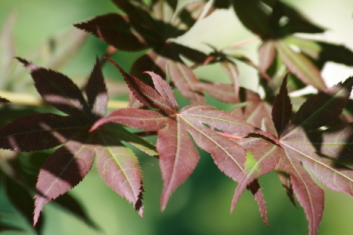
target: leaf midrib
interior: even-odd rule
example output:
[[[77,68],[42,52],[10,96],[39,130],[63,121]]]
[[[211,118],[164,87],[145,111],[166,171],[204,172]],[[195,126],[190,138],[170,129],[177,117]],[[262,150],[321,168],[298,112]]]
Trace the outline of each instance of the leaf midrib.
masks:
[[[105,140],[104,136],[103,138],[103,134],[100,130],[99,132],[100,138],[105,145],[105,147],[104,147],[108,152],[111,157],[111,158],[119,167],[124,176],[124,177],[128,183],[128,184],[130,188],[133,193],[134,198],[137,200],[139,198],[135,196],[139,194],[135,192],[129,177],[128,177],[124,167],[122,167],[118,158],[116,157],[115,156],[114,152],[112,151],[110,147],[106,147],[109,146]],[[103,168],[105,172],[105,163]],[[122,147],[124,146],[119,146]]]
[[[298,125],[293,129],[286,133],[283,137],[287,136],[290,132],[291,133],[299,128],[300,128],[304,125],[305,125],[309,122],[311,118],[316,116],[315,115],[323,110],[332,103],[334,99],[337,99],[337,97],[341,97],[337,95],[339,95],[339,93],[343,92],[344,87],[341,87],[336,93],[336,94],[329,99],[328,102],[327,102],[318,109],[313,112],[312,113],[308,118],[304,120]]]
[[[228,157],[236,164],[241,171],[241,172],[245,173],[243,168],[239,165],[239,163],[232,158],[232,155],[221,146],[216,143],[218,142],[216,142],[211,138],[199,129],[193,126],[192,123],[188,122],[187,119],[183,118],[182,115],[176,115],[192,128],[203,135],[204,136],[212,142],[221,149],[222,149],[223,152],[227,153]],[[202,125],[201,121],[200,124]]]
[[[282,142],[281,142],[283,147],[284,146],[287,147],[300,154],[313,162],[322,166],[330,170],[334,173],[339,175],[345,178],[351,183],[353,183],[353,179],[350,178],[338,171],[337,171],[333,168],[332,168],[325,164],[321,162],[316,160],[313,158],[309,156],[304,153],[301,152],[295,148],[291,147],[291,146],[286,144]]]

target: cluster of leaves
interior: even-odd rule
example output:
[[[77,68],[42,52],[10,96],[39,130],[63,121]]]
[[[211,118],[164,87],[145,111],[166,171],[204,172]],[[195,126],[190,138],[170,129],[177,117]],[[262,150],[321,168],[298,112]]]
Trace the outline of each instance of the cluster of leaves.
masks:
[[[347,165],[353,161],[351,143],[353,132],[349,108],[353,77],[327,89],[319,71],[328,60],[353,66],[353,53],[343,46],[292,36],[296,33],[322,33],[324,29],[312,23],[293,8],[277,0],[234,0],[196,1],[152,0],[148,4],[141,0],[112,0],[125,14],[114,13],[101,16],[75,26],[92,34],[119,50],[133,51],[146,50],[145,54],[135,61],[130,72],[126,73],[117,63],[107,57],[119,70],[131,92],[129,107],[116,110],[105,117],[108,95],[101,68],[101,62],[98,58],[85,86],[82,90],[66,76],[52,70],[45,69],[23,59],[17,58],[30,72],[38,92],[46,103],[65,114],[41,113],[18,118],[0,128],[0,148],[21,152],[27,152],[57,148],[46,160],[39,172],[35,193],[34,225],[36,225],[43,206],[75,186],[87,175],[96,159],[99,174],[108,186],[132,203],[141,216],[143,212],[142,197],[143,190],[142,174],[137,157],[125,143],[129,143],[151,156],[158,158],[163,180],[161,207],[163,211],[173,191],[191,175],[199,160],[199,154],[193,143],[210,154],[220,171],[238,183],[231,206],[232,211],[244,189],[250,190],[258,204],[263,221],[268,224],[264,197],[257,179],[271,171],[276,171],[291,201],[295,204],[294,195],[305,211],[309,224],[309,235],[316,234],[322,218],[324,205],[324,192],[312,179],[311,174],[322,184],[335,191],[346,193],[353,196],[353,170]],[[208,55],[204,53],[168,40],[187,33],[200,17],[205,17],[217,9],[233,7],[239,20],[263,41],[259,49],[259,65],[255,64],[245,56],[235,56],[227,50],[216,50]],[[266,95],[263,100],[256,92],[240,87],[237,60],[241,60],[258,71]],[[193,71],[195,66],[206,66],[211,63],[219,63],[231,79],[231,83],[206,83],[197,78]],[[318,89],[318,93],[309,97],[304,103],[293,108],[288,92],[310,85]],[[205,103],[204,91],[222,101],[230,103],[247,102],[247,105],[229,112],[222,111]],[[177,89],[193,104],[180,108],[172,88]],[[141,135],[157,135],[156,145],[146,141]],[[147,131],[138,135],[126,130],[124,125]],[[186,57],[195,64],[191,67],[186,65],[181,57]],[[290,73],[277,76],[284,65]],[[299,52],[292,49],[293,44],[299,48]],[[5,103],[6,99],[0,98],[0,102]],[[171,78],[170,83],[164,78]]]

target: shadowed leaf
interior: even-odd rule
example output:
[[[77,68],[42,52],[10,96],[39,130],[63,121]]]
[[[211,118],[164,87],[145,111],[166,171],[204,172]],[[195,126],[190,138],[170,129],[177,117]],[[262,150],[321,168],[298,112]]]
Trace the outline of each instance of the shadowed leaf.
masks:
[[[288,73],[284,79],[278,95],[276,97],[273,104],[272,115],[273,122],[275,126],[278,136],[279,140],[285,129],[288,124],[289,124],[292,112],[292,107],[290,99],[288,94],[287,87],[287,81]]]
[[[9,231],[15,231],[24,232],[23,229],[16,226],[6,224],[2,222],[0,222],[0,232]]]
[[[245,27],[254,33],[261,36],[263,38],[269,37],[268,36],[270,32],[270,28],[267,22],[268,22],[268,16],[261,4],[259,0],[254,0],[246,1],[240,0],[236,0],[234,1],[233,2],[233,7],[237,16],[241,22],[242,22]]]
[[[136,98],[145,105],[149,107],[154,108],[160,109],[165,112],[169,114],[175,113],[176,109],[175,105],[175,101],[169,101],[169,97],[163,97],[161,94],[151,87],[147,85],[138,79],[126,73],[122,69],[119,65],[112,60],[106,57],[115,67],[117,67],[120,72],[123,76],[130,89]],[[164,89],[168,90],[168,94],[172,93],[171,89],[168,84],[164,83]],[[162,79],[158,76],[154,76],[154,80],[158,81],[158,79]],[[149,74],[153,74],[151,71]],[[167,93],[162,93],[165,95]]]
[[[341,164],[339,160],[350,161],[353,159],[350,153],[350,147],[351,129],[349,124],[334,128],[330,128],[325,131],[317,130],[320,127],[327,124],[337,118],[342,111],[348,100],[353,83],[353,79],[349,78],[344,82],[329,88],[311,97],[300,107],[293,120],[282,134],[280,141],[280,145],[286,153],[281,155],[280,162],[277,168],[290,173],[290,178],[293,191],[302,207],[303,207],[309,222],[309,235],[316,235],[322,217],[324,200],[324,195],[323,190],[318,187],[311,178],[306,169],[318,179],[322,184],[335,191],[346,193],[353,196],[353,170]]]
[[[292,122],[294,126],[288,128],[284,134],[288,134],[293,131],[297,127],[303,128],[307,131],[315,130],[320,127],[328,124],[337,118],[341,113],[346,105],[348,101],[353,84],[353,77],[350,77],[344,82],[332,87],[309,98],[300,108],[294,117]]]
[[[71,141],[55,151],[44,164],[39,174],[36,187],[37,191],[35,196],[34,225],[37,223],[40,212],[45,204],[61,195],[78,184],[87,174],[93,165],[94,157],[94,152],[83,144],[78,142]]]
[[[108,128],[101,128],[93,133],[88,132],[89,128],[100,118],[105,115],[108,98],[99,60],[98,58],[85,87],[87,102],[78,87],[66,76],[53,71],[44,69],[19,58],[31,72],[32,78],[35,80],[38,92],[51,104],[70,115],[68,116],[61,116],[54,114],[35,114],[19,118],[0,128],[0,147],[18,151],[32,151],[50,148],[64,144],[52,154],[44,164],[39,173],[35,197],[34,226],[37,222],[40,212],[45,204],[65,193],[79,183],[93,166],[94,154],[98,158],[104,159],[106,163],[101,174],[110,187],[133,203],[142,217],[142,193],[141,172],[134,155],[129,155],[135,163],[135,169],[128,164],[121,164],[119,170],[124,172],[129,171],[129,181],[134,174],[139,176],[138,183],[131,184],[132,192],[123,183],[127,178],[115,173],[114,180],[110,182],[109,173],[103,172],[106,167],[114,170],[117,162],[129,163],[126,159],[126,147],[122,145],[122,141],[131,144],[149,155],[157,157],[155,146],[115,124],[112,129]]]
[[[242,147],[238,145],[234,139],[230,138],[215,130],[219,130],[230,133],[253,134],[261,135],[275,142],[277,141],[272,135],[267,134],[236,117],[228,113],[217,110],[214,107],[205,105],[192,105],[183,108],[179,114],[175,108],[171,113],[162,112],[165,110],[152,111],[154,110],[141,110],[129,108],[117,110],[96,122],[90,131],[99,130],[100,126],[104,125],[110,122],[116,122],[137,128],[148,130],[158,130],[157,150],[160,156],[160,165],[164,184],[161,201],[162,210],[164,210],[168,200],[172,193],[192,172],[198,162],[199,156],[192,143],[189,134],[192,136],[198,146],[210,153],[219,169],[234,180],[239,181],[244,173],[243,167],[245,153]],[[144,101],[146,104],[155,97],[158,99],[166,98],[174,101],[174,96],[169,85],[158,76],[152,76],[155,86],[154,94],[150,89],[154,89],[144,84],[140,86],[133,80],[117,65],[116,66],[127,80],[134,95]],[[265,214],[264,201],[260,192],[257,188],[253,193],[258,201],[263,215]],[[161,129],[164,125],[167,128]],[[158,90],[159,94],[155,95]],[[153,94],[152,98],[149,94]]]
[[[21,58],[17,58],[30,72],[34,81],[37,90],[44,100],[58,109],[65,113],[73,115],[81,115],[83,107],[85,107],[86,103],[79,88],[66,76],[51,70],[44,69],[37,66]]]
[[[297,207],[294,197],[294,195],[292,183],[290,179],[290,174],[288,172],[284,171],[276,170],[278,176],[286,193],[292,204],[296,207]]]
[[[26,220],[28,224],[32,224],[33,210],[33,206],[34,200],[32,199],[32,195],[27,191],[25,187],[18,182],[11,178],[6,176],[6,183],[5,185],[6,189],[6,193],[10,201],[14,206],[22,215]],[[37,234],[41,234],[42,233],[43,225],[43,221],[39,221],[38,225],[34,228]]]
[[[78,123],[76,119],[70,116],[66,117],[48,113],[42,114],[35,114],[19,118],[8,124],[0,129],[0,148],[9,149],[24,152],[48,149],[52,148],[66,142],[74,136],[75,132],[87,129],[86,125]]]
[[[110,14],[104,15],[96,17],[93,19],[84,23],[76,24],[74,26],[87,32],[91,33],[102,40],[115,47],[116,49],[130,51],[136,51],[141,50],[147,48],[146,42],[136,31],[133,27],[128,17],[121,15],[112,13]]]
[[[106,113],[106,106],[108,102],[108,96],[106,87],[104,82],[104,78],[101,69],[100,63],[97,57],[96,62],[96,63],[88,81],[88,82],[85,87],[85,91],[87,95],[88,101],[89,110],[95,115],[99,117],[104,116]]]
[[[68,212],[75,215],[76,217],[80,218],[83,222],[92,228],[98,231],[102,231],[101,230],[89,216],[80,203],[77,199],[70,194],[68,193],[62,195],[57,198],[53,202],[59,205],[63,208]]]

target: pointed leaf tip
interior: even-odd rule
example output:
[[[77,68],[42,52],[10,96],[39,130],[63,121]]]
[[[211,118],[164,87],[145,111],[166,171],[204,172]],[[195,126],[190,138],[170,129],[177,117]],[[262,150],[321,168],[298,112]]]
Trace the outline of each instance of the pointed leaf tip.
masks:
[[[53,153],[44,164],[40,171],[36,188],[34,218],[34,225],[36,224],[44,206],[52,200],[65,193],[70,189],[76,186],[88,173],[93,165],[94,159],[94,151],[89,146],[83,145],[80,142],[70,141]]]
[[[0,97],[0,103],[6,104],[4,103],[9,103],[11,102],[7,99],[2,97]]]
[[[88,103],[92,113],[97,116],[96,117],[96,118],[103,117],[106,113],[106,107],[108,102],[108,98],[107,89],[104,80],[104,78],[101,67],[101,63],[97,56],[96,61],[96,62],[90,76],[88,81],[85,87],[85,91],[87,95]]]
[[[109,58],[105,57],[105,59],[109,60],[115,67],[117,67],[135,98],[148,107],[159,109],[164,112],[168,114],[175,114],[177,111],[177,104],[174,95],[169,87],[168,89],[166,84],[161,83],[161,78],[157,75],[153,73],[152,79],[153,79],[155,84],[157,88],[155,89],[143,82],[137,78],[128,74],[114,61]]]
[[[137,157],[130,148],[128,148],[121,144],[116,144],[113,140],[111,133],[106,132],[100,136],[101,141],[106,145],[96,147],[96,156],[98,172],[103,180],[110,188],[123,197],[126,198],[128,202],[132,203],[141,216],[143,211],[142,201],[142,174]]]
[[[279,139],[282,135],[284,130],[288,124],[289,124],[292,112],[292,106],[291,101],[288,94],[287,85],[287,80],[289,73],[287,73],[284,78],[279,93],[276,97],[273,104],[272,115],[272,120],[273,120]]]
[[[301,106],[297,112],[293,119],[292,124],[283,134],[286,135],[296,130],[303,129],[307,132],[311,131],[328,124],[337,119],[342,112],[348,102],[353,84],[353,77],[350,77],[345,81],[324,90],[306,100]]]
[[[15,57],[18,61],[22,63],[31,73],[39,69],[40,68],[36,65],[24,59],[19,57]]]

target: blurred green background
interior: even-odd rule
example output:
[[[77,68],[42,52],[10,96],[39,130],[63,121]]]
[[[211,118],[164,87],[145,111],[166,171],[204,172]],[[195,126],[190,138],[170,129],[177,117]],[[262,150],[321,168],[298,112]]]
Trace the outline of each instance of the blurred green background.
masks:
[[[270,227],[264,225],[258,211],[256,202],[248,191],[243,194],[238,205],[233,213],[229,213],[231,201],[236,184],[219,171],[208,154],[199,150],[202,154],[201,159],[195,171],[189,179],[176,190],[164,212],[160,211],[159,201],[162,184],[158,161],[141,153],[136,151],[140,159],[144,177],[145,196],[143,201],[145,206],[144,218],[140,218],[129,203],[106,186],[94,168],[80,184],[69,192],[84,205],[88,213],[103,231],[95,231],[71,215],[51,204],[44,207],[45,222],[44,234],[57,235],[86,234],[129,235],[219,235],[237,234],[242,235],[290,235],[307,234],[308,226],[303,210],[295,207],[288,200],[276,175],[272,173],[260,178],[267,204]],[[72,25],[106,13],[119,11],[109,0],[73,0],[67,1],[45,0],[0,0],[0,28],[12,10],[17,15],[14,29],[13,27],[16,56],[26,56],[55,33],[73,27]],[[325,34],[318,36],[320,39],[343,44],[353,49],[353,0],[332,0],[288,0],[287,2],[294,6],[315,22],[329,29]],[[219,48],[237,43],[253,36],[236,19],[232,11],[221,11],[198,23],[190,33],[176,40],[205,51],[211,51],[204,43],[209,43]],[[325,214],[318,235],[351,235],[353,230],[353,197],[326,190]],[[78,54],[64,67],[59,71],[73,78],[87,76],[90,72],[97,55],[103,55],[107,45],[91,35]],[[25,227],[28,232],[4,232],[0,234],[32,234],[31,229],[3,196],[3,190],[0,188],[0,208],[7,213],[0,216],[10,218],[14,223]],[[352,69],[330,63],[324,68],[323,75],[329,86],[353,74]],[[240,65],[241,79],[243,85],[255,90],[257,89],[256,71],[244,65]],[[128,70],[133,60],[138,57],[139,53],[118,52],[112,57]],[[198,75],[220,80],[227,79],[218,67],[211,67],[197,69]],[[239,50],[257,62],[256,48],[259,43],[252,43]],[[110,66],[106,66],[103,73],[108,77],[118,77],[117,71]]]

